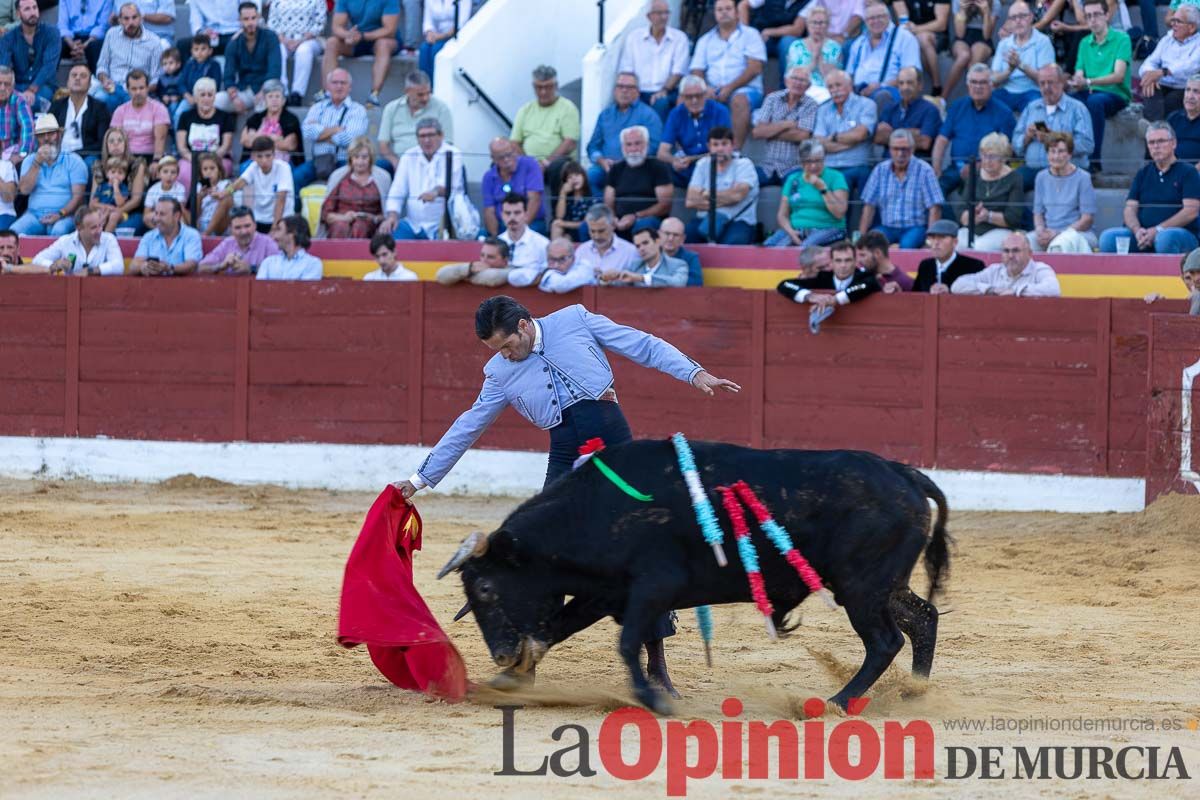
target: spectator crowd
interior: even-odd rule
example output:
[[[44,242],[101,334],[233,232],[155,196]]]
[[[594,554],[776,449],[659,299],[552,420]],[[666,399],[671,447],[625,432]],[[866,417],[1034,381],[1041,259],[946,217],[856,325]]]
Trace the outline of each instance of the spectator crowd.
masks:
[[[687,243],[761,244],[827,252],[832,271],[803,276],[785,291],[798,302],[851,302],[874,291],[908,290],[886,254],[893,248],[953,247],[1000,253],[1002,269],[950,270],[955,250],[935,259],[935,279],[916,288],[1024,294],[1057,293],[1057,282],[1032,255],[1043,252],[1189,252],[1200,246],[1200,3],[1174,1],[1161,40],[1152,3],[1135,30],[1122,3],[1105,0],[702,0],[685,3],[703,20],[687,32],[671,25],[667,0],[647,2],[646,23],[623,37],[609,103],[587,127],[548,64],[532,71],[532,97],[515,112],[511,132],[491,142],[479,208],[473,207],[450,108],[431,91],[435,57],[480,3],[422,0],[189,0],[189,37],[177,39],[174,0],[60,0],[56,28],[43,22],[36,0],[0,1],[0,229],[58,239],[39,264],[51,270],[112,274],[113,235],[141,236],[132,270],[143,274],[254,273],[267,278],[320,278],[320,262],[306,252],[312,237],[367,239],[380,266],[373,279],[400,280],[413,275],[396,261],[396,240],[479,238],[479,260],[443,267],[437,280],[565,291],[589,283],[642,287],[696,285],[703,279]],[[1137,98],[1142,102],[1146,160],[1129,184],[1120,226],[1098,231],[1096,187],[1107,121]],[[395,55],[416,57],[398,99],[381,97]],[[342,58],[371,58],[370,86],[355,87]],[[313,191],[322,202],[313,220],[298,213]],[[208,256],[199,251],[203,235],[227,237]],[[834,295],[812,295],[808,281],[828,281]],[[779,86],[768,85],[767,60],[778,61]],[[777,196],[769,214],[760,215],[760,199]]]

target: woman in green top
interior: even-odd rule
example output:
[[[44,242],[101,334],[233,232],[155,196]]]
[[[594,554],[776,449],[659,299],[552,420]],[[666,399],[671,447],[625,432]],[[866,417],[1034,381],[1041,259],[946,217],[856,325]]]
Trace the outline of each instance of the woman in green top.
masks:
[[[807,22],[808,38],[794,41],[786,53],[786,66],[783,72],[784,76],[795,66],[812,66],[811,86],[807,94],[819,103],[829,99],[829,93],[825,87],[823,73],[831,69],[838,69],[841,64],[842,49],[839,43],[828,36],[829,20],[829,11],[823,5],[815,5],[810,9]]]
[[[963,210],[960,216],[959,247],[967,249],[968,221],[973,214],[975,221],[975,244],[969,248],[977,251],[1000,252],[1005,238],[1020,226],[1024,210],[1023,180],[1021,174],[1012,169],[1006,162],[1012,155],[1011,144],[1006,134],[995,132],[984,137],[979,144],[980,170],[976,188],[976,207]]]
[[[765,241],[765,246],[809,246],[830,244],[845,238],[845,218],[848,207],[848,185],[843,175],[836,170],[825,167],[825,153],[822,145],[810,139],[801,143],[798,150],[802,168],[789,173],[783,184],[777,216],[778,229]]]

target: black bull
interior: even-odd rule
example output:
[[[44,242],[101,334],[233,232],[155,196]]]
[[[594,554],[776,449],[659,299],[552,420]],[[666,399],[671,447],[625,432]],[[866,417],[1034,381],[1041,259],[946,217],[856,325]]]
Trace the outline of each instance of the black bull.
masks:
[[[649,683],[637,656],[658,618],[668,611],[702,605],[752,601],[747,580],[737,557],[734,536],[712,488],[745,480],[759,496],[846,611],[867,652],[860,670],[831,700],[845,709],[848,699],[863,696],[893,660],[908,635],[913,649],[913,673],[926,678],[932,666],[937,626],[937,609],[909,589],[910,576],[923,550],[932,600],[949,568],[946,499],[936,485],[919,471],[862,451],[755,450],[721,443],[695,442],[692,447],[703,482],[725,532],[724,547],[731,563],[720,568],[700,531],[670,440],[642,440],[605,450],[600,457],[620,476],[654,500],[645,504],[628,496],[590,464],[559,480],[514,511],[492,535],[472,534],[438,576],[459,568],[468,600],[496,664],[526,672],[554,645],[610,614],[622,625],[618,648],[629,670],[636,698],[648,707],[666,714],[671,709],[664,696]],[[806,585],[746,513],[777,624],[809,594]],[[937,503],[937,515],[931,536],[929,498]]]

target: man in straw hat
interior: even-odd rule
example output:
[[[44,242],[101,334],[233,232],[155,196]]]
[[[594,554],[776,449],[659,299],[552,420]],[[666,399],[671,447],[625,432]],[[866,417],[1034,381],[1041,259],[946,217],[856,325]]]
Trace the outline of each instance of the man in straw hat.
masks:
[[[36,150],[24,158],[20,168],[19,192],[29,198],[27,211],[13,223],[12,230],[22,235],[44,235],[61,236],[73,232],[75,228],[73,213],[83,202],[88,180],[88,169],[76,154],[63,152],[60,147],[62,131],[56,118],[51,113],[37,116],[34,128]]]

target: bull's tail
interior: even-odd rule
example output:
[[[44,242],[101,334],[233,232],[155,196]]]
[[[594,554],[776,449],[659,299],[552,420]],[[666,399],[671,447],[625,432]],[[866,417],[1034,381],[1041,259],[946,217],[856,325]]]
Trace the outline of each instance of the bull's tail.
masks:
[[[953,541],[947,530],[948,506],[945,496],[940,489],[928,476],[916,469],[908,468],[909,477],[920,489],[926,498],[934,500],[937,506],[937,513],[931,537],[925,549],[924,560],[929,583],[928,599],[932,601],[942,586],[949,573],[949,548]]]

